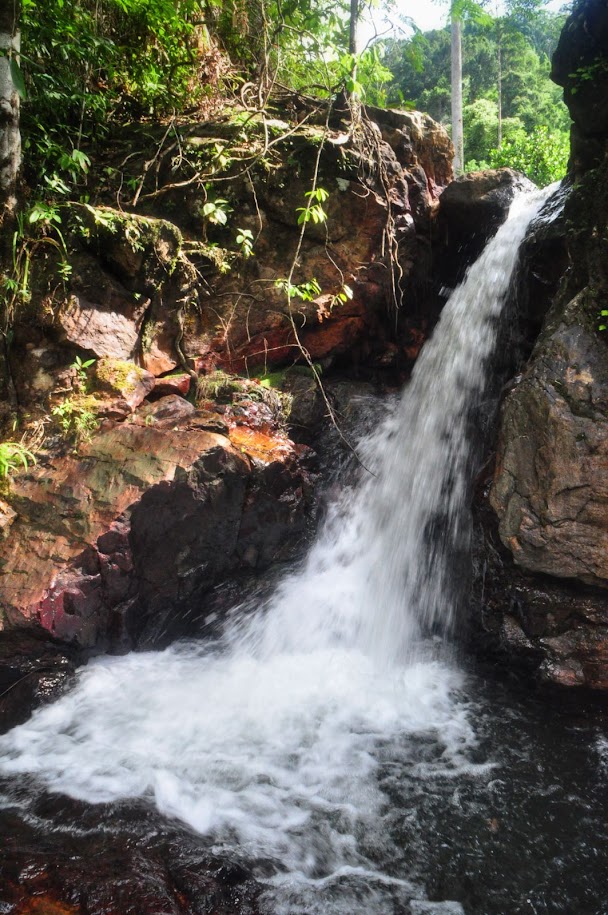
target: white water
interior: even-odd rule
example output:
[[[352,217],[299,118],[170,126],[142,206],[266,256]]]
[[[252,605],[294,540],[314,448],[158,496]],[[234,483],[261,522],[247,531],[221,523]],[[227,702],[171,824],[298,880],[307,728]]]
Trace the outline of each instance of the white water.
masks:
[[[264,609],[237,614],[220,645],[181,644],[164,651],[96,661],[83,670],[73,691],[0,740],[0,774],[32,774],[52,790],[93,802],[148,796],[165,813],[210,836],[217,849],[275,863],[265,902],[267,913],[383,915],[423,891],[378,862],[392,858],[385,819],[389,804],[378,786],[379,767],[394,763],[414,767],[419,778],[449,777],[464,772],[482,777],[488,768],[468,761],[475,737],[458,691],[462,678],[423,630],[434,623],[450,624],[452,615],[444,550],[429,543],[428,524],[440,515],[445,543],[457,538],[466,495],[469,448],[465,436],[468,408],[480,397],[500,313],[525,227],[544,199],[538,194],[516,200],[510,217],[447,304],[432,340],[426,344],[400,404],[360,449],[376,476],[365,475],[356,491],[346,491],[317,539],[302,570],[285,579]],[[435,742],[432,762],[416,762],[415,745],[422,739]]]

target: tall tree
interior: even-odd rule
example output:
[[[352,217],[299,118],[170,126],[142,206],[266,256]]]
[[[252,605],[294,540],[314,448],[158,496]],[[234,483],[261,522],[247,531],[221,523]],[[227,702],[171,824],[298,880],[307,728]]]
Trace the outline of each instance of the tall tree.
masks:
[[[20,86],[19,54],[20,50],[20,35],[19,28],[20,0],[0,0],[0,209],[0,219],[3,224],[6,214],[14,211],[17,176],[21,162],[21,144],[19,124]]]
[[[452,140],[455,152],[454,161],[454,169],[457,175],[462,172],[464,165],[464,143],[463,120],[462,87],[462,19],[454,4],[452,8],[451,19],[451,108]]]
[[[360,14],[360,0],[350,0],[349,38],[349,53],[355,56],[358,52],[358,22]]]

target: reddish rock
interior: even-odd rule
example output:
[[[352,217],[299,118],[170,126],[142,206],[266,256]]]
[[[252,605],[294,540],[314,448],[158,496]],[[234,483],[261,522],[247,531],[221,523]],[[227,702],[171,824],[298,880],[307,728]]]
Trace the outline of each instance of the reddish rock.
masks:
[[[428,115],[420,112],[394,109],[386,110],[367,106],[366,111],[380,126],[383,138],[392,148],[400,164],[409,170],[418,167],[423,169],[429,193],[432,197],[438,196],[438,191],[451,182],[453,178],[453,169],[452,165],[454,154],[453,146],[445,130]]]
[[[194,405],[177,394],[170,394],[143,406],[138,412],[135,418],[136,423],[153,424],[165,428],[175,426],[193,417],[196,412]]]
[[[259,432],[249,439],[243,432],[236,448],[227,437],[196,427],[193,406],[174,395],[163,401],[179,402],[186,410],[178,416],[169,410],[170,423],[121,424],[99,434],[75,456],[54,459],[52,466],[33,468],[28,475],[16,478],[9,498],[15,515],[9,538],[0,544],[1,627],[38,626],[52,635],[86,649],[123,648],[131,645],[143,632],[155,632],[155,614],[176,615],[193,599],[213,586],[220,576],[238,568],[247,547],[242,518],[261,500],[266,507],[259,514],[258,551],[266,563],[295,542],[305,528],[308,482],[298,456],[303,452],[282,435],[274,439]],[[168,406],[161,401],[150,406],[161,413]]]
[[[132,358],[136,352],[143,318],[146,309],[150,304],[149,300],[137,300],[125,290],[122,295],[113,290],[103,301],[91,302],[81,295],[72,295],[65,306],[59,311],[57,319],[66,341],[87,351],[91,352],[98,357],[107,356],[125,360]]]
[[[192,380],[189,374],[182,372],[183,373],[157,378],[154,389],[154,396],[162,397],[173,394],[180,395],[184,397],[188,395],[191,385]]]

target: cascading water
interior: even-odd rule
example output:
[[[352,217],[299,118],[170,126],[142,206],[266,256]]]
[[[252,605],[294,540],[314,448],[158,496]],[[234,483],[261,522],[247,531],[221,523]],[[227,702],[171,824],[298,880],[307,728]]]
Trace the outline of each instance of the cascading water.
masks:
[[[459,689],[461,678],[439,646],[425,635],[434,624],[450,625],[452,615],[445,543],[457,539],[466,497],[470,451],[465,432],[470,405],[480,397],[502,307],[525,228],[547,195],[538,193],[517,198],[509,218],[447,303],[433,338],[426,345],[402,399],[375,434],[360,444],[365,464],[374,471],[337,503],[301,570],[284,579],[267,605],[256,613],[241,607],[219,644],[181,643],[163,652],[97,660],[82,671],[73,691],[0,740],[0,773],[33,775],[51,790],[93,802],[150,796],[161,811],[208,835],[216,850],[264,863],[263,912],[368,915],[406,911],[407,900],[423,897],[391,850],[387,823],[391,808],[378,780],[398,765],[424,777],[482,776],[490,766],[470,761],[475,739]],[[440,548],[428,535],[429,524],[439,517],[444,528]],[[434,750],[421,756],[414,748],[423,744]]]

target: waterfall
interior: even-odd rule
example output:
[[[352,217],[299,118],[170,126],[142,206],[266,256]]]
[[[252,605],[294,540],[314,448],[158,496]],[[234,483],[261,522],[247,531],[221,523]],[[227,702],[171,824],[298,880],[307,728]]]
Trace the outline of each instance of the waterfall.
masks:
[[[387,825],[390,807],[379,780],[396,766],[415,767],[420,778],[451,777],[462,772],[482,777],[490,765],[470,761],[476,739],[459,689],[463,677],[428,633],[438,622],[449,629],[453,615],[446,555],[460,536],[471,458],[466,432],[470,408],[481,396],[500,314],[525,228],[546,197],[545,192],[518,197],[507,221],[451,297],[401,399],[374,433],[359,444],[365,463],[372,471],[339,498],[301,569],[284,579],[264,608],[236,611],[220,644],[182,643],[163,651],[96,660],[81,671],[75,689],[0,739],[0,773],[33,775],[35,784],[95,803],[138,797],[150,798],[164,814],[178,818],[208,838],[215,851],[265,863],[261,878],[268,884],[261,911],[275,915],[313,912],[327,915],[393,912],[393,905],[423,893],[401,872],[395,873]],[[440,525],[442,537],[432,537],[429,527]],[[418,745],[434,747],[420,758]]]

